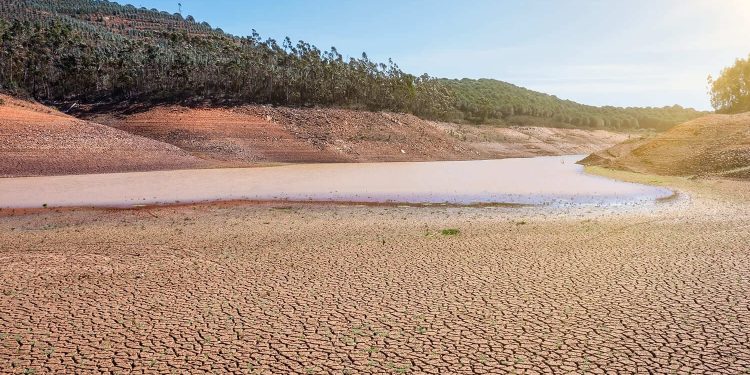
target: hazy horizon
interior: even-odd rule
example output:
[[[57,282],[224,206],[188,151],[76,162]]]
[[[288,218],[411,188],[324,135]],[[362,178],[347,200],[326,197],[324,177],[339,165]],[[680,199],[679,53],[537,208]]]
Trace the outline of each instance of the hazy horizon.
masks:
[[[449,78],[492,78],[590,105],[641,106],[662,106],[676,104],[703,110],[711,109],[707,92],[706,78],[750,53],[750,40],[740,36],[750,34],[750,0],[727,0],[720,3],[703,0],[649,2],[640,0],[624,3],[596,1],[476,1],[469,7],[449,1],[387,0],[376,5],[362,1],[342,3],[330,0],[311,2],[300,0],[252,3],[229,0],[212,1],[182,0],[183,15],[189,15],[236,35],[249,35],[254,28],[265,38],[304,40],[324,49],[334,46],[345,56],[358,56],[365,51],[375,61],[386,61],[390,57],[407,72]],[[177,13],[177,0],[134,0],[120,2]]]

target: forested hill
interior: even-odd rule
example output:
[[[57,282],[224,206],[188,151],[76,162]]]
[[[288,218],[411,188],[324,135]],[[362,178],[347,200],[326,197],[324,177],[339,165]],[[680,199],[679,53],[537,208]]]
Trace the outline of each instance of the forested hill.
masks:
[[[359,58],[345,58],[334,48],[323,50],[302,41],[263,39],[256,33],[246,37],[236,37],[186,16],[105,1],[87,0],[0,0],[0,90],[26,94],[47,102],[75,101],[82,102],[121,101],[148,103],[177,100],[275,104],[293,106],[330,106],[413,113],[423,118],[461,122],[506,123],[617,129],[632,128],[663,128],[700,116],[700,112],[675,106],[662,108],[623,108],[587,106],[494,80],[446,80],[404,73],[394,62],[382,63],[373,62],[364,54]]]
[[[677,105],[659,108],[645,108],[633,107],[625,108],[608,106],[600,107],[584,105],[568,100],[562,100],[555,96],[530,90],[505,82],[489,79],[474,80],[470,79],[454,80],[443,79],[439,81],[448,88],[456,97],[455,105],[467,119],[476,122],[492,122],[498,119],[514,122],[523,122],[525,117],[543,118],[552,123],[566,124],[578,127],[607,128],[611,129],[630,128],[642,128],[663,129],[704,115],[704,113]]]

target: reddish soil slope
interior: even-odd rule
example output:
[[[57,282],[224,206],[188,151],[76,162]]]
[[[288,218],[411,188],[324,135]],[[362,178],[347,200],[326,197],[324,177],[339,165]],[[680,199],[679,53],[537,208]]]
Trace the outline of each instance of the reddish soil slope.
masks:
[[[94,121],[129,132],[172,144],[204,159],[229,165],[241,165],[260,162],[312,162],[399,161],[465,159],[477,156],[477,152],[444,132],[411,115],[380,113],[334,109],[306,109],[274,108],[263,106],[246,106],[227,109],[196,109],[174,106],[156,108],[140,113],[124,116],[105,115],[92,117]]]
[[[336,153],[298,138],[283,127],[260,116],[253,116],[233,110],[219,109],[192,109],[181,107],[158,107],[148,111],[127,116],[95,116],[93,120],[131,133],[140,135],[174,145],[198,157],[225,166],[241,166],[259,162],[301,162],[313,160],[324,162],[346,161]]]
[[[463,126],[425,121],[411,115],[335,109],[303,109],[261,106],[245,106],[228,109],[196,109],[174,106],[165,106],[134,114],[118,116],[109,114],[89,117],[94,121],[136,134],[172,144],[202,158],[227,165],[242,165],[259,162],[320,162],[341,161],[354,162],[452,160],[483,159],[588,153],[609,147],[626,139],[628,135],[603,131],[539,128],[499,128],[488,126]]]
[[[0,95],[3,102],[0,106],[0,176],[21,176],[115,172],[167,169],[193,168],[207,166],[206,162],[192,156],[173,146],[131,134],[102,125],[76,119],[42,105]]]
[[[606,150],[594,153],[581,163],[589,165],[595,165],[638,172],[671,175],[717,175],[729,177],[750,178],[750,112],[736,115],[709,115],[677,126],[652,138],[635,140],[623,143]]]
[[[538,128],[499,128],[488,126],[463,126],[425,121],[411,115],[336,109],[302,109],[251,105],[229,108],[190,108],[179,106],[162,106],[135,113],[84,114],[85,122],[39,104],[3,96],[5,104],[0,105],[0,176],[20,176],[93,173],[217,167],[248,167],[266,163],[414,161],[485,159],[587,153],[608,147],[626,139],[627,135],[602,131]]]

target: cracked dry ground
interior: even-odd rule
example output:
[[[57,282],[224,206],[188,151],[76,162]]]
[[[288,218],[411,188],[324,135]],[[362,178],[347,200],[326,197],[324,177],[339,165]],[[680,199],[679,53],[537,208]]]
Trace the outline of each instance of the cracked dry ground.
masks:
[[[224,204],[142,210],[72,210],[0,217],[0,372],[15,373],[489,373],[615,373],[744,373],[750,368],[750,211],[747,204],[692,204],[687,208],[667,208],[654,213],[552,212],[548,209],[504,208],[422,208],[240,204]],[[445,228],[461,229],[458,236],[445,236],[437,232]]]

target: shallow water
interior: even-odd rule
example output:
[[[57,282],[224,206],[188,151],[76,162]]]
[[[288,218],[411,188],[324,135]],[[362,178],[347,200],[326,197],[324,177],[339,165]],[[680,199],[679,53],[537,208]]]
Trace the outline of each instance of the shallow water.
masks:
[[[474,161],[327,164],[307,164],[260,168],[188,170],[0,179],[0,208],[17,208],[80,206],[118,207],[149,204],[164,204],[227,200],[267,200],[322,201],[474,204],[631,205],[655,201],[673,195],[668,189],[623,182],[585,174],[582,166],[574,164],[584,156],[570,156]]]

